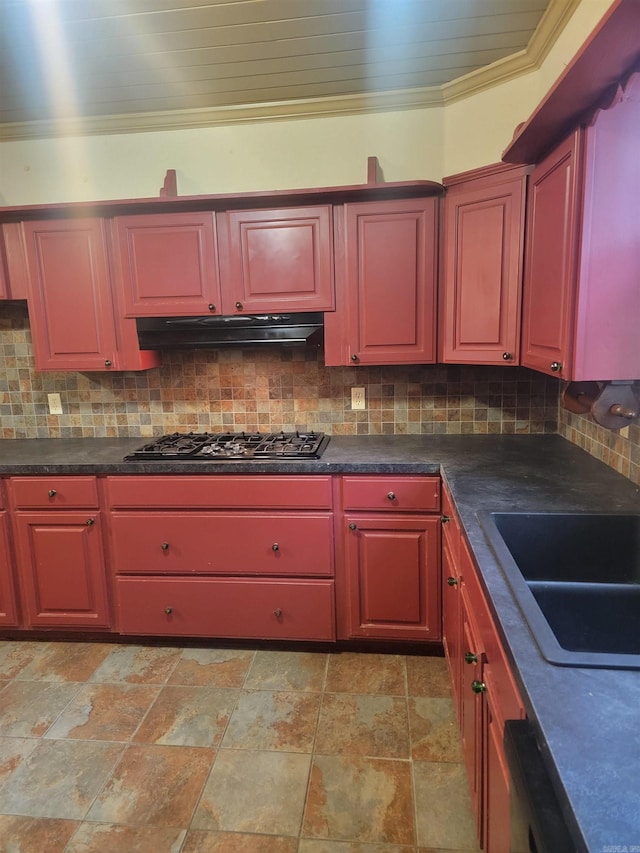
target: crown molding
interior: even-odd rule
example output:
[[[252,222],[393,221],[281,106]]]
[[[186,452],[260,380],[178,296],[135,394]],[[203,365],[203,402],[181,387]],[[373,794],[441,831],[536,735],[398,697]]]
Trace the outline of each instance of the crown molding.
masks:
[[[442,107],[538,69],[582,0],[552,0],[544,14],[526,49],[440,86],[385,91],[362,94],[195,109],[98,116],[82,116],[49,120],[0,124],[0,142],[57,137],[104,135],[202,128],[211,126],[311,118],[367,114],[391,111]]]

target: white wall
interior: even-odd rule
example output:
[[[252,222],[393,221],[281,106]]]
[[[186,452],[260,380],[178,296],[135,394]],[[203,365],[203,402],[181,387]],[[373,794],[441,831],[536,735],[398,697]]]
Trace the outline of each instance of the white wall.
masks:
[[[516,125],[527,118],[613,0],[583,0],[540,70],[442,108],[408,110],[362,115],[259,122],[185,130],[22,141],[0,143],[0,206],[74,201],[157,196],[167,168],[176,168],[180,195],[252,191],[365,183],[367,156],[377,155],[387,181],[423,179],[440,180],[443,176],[499,161]]]

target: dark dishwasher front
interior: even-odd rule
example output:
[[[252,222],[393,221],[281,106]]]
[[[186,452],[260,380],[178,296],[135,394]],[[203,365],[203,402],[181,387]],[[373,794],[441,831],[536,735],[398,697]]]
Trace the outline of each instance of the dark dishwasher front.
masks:
[[[511,837],[511,853],[574,853],[578,850],[571,838],[536,741],[531,725],[528,720],[508,720],[505,724],[504,740],[506,757],[510,775]]]

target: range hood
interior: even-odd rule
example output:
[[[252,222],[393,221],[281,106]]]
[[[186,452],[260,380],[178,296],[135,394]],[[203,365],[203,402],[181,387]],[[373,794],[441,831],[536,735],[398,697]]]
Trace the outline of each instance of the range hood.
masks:
[[[212,316],[141,318],[136,319],[140,348],[144,350],[209,348],[228,346],[248,346],[270,344],[301,345],[318,343],[322,340],[323,316],[321,312],[306,313],[290,313],[232,316]]]

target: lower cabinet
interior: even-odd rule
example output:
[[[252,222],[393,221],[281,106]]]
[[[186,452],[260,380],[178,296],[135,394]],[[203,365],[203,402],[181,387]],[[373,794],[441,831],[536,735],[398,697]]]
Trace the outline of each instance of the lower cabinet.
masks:
[[[440,569],[440,480],[433,477],[354,476],[340,478],[340,489],[343,512],[341,519],[342,562],[340,577],[343,587],[338,591],[340,637],[419,640],[441,640]]]
[[[102,534],[99,512],[62,512],[15,513],[14,524],[19,574],[21,581],[26,627],[95,628],[109,628],[109,620]]]
[[[446,518],[443,554],[444,604],[443,639],[458,709],[458,716],[478,837],[482,847],[488,853],[510,853],[509,798],[509,779],[503,745],[504,725],[506,719],[524,718],[524,709],[478,578],[473,559],[463,538],[460,525],[445,489],[443,496]],[[456,552],[459,558],[451,559]]]
[[[162,476],[107,477],[107,495],[110,513],[110,558],[115,587],[118,631],[124,634],[256,638],[329,641],[336,639],[332,494],[330,477],[262,476],[181,476],[174,478]]]
[[[108,629],[110,624],[102,522],[96,476],[35,476],[31,477],[13,477],[8,480],[8,504],[11,510],[18,579],[21,594],[23,625],[28,628]]]

